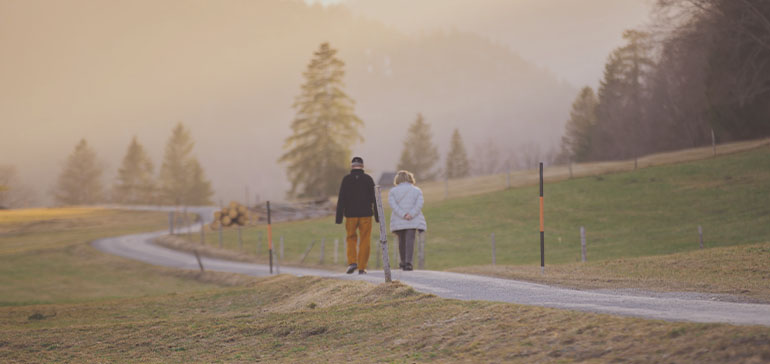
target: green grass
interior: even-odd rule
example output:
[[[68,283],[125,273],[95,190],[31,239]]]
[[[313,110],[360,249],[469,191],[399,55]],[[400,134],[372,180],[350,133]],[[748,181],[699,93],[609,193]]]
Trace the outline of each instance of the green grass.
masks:
[[[87,244],[97,238],[164,229],[168,221],[165,213],[112,210],[86,208],[11,210],[0,212],[0,306],[14,306],[47,303],[63,303],[162,294],[214,288],[219,286],[199,281],[188,273],[176,270],[156,267],[113,256],[96,251]]]
[[[248,286],[222,289],[212,292],[195,292],[90,303],[17,307],[0,307],[0,362],[129,362],[202,363],[230,362],[325,363],[354,362],[381,363],[450,362],[470,363],[487,362],[687,362],[710,363],[767,362],[770,358],[770,328],[760,327],[665,322],[500,303],[449,300],[418,293],[401,284],[374,284],[319,278],[279,276],[256,280]]]
[[[697,225],[703,226],[705,247],[729,246],[770,241],[770,147],[764,146],[750,151],[686,163],[657,166],[627,172],[586,177],[545,184],[546,265],[580,261],[580,225],[587,230],[588,254],[591,261],[668,254],[698,249]],[[490,235],[493,231],[496,236],[497,264],[539,264],[539,242],[538,187],[534,185],[480,195],[464,197],[426,204],[424,211],[428,224],[426,251],[427,269],[442,269],[489,264],[491,260]],[[344,227],[334,224],[331,216],[326,218],[296,222],[273,224],[274,243],[277,249],[278,237],[285,236],[286,263],[296,263],[312,240],[326,239],[325,264],[331,265],[334,239],[339,239],[339,266],[344,265]],[[244,229],[244,252],[256,255],[259,233],[263,236],[258,257],[266,258],[265,227]],[[224,231],[225,248],[238,249],[235,229]],[[319,264],[319,242],[305,262]],[[217,245],[217,236],[215,232],[207,234],[207,245]],[[379,234],[374,230],[372,239],[377,242]],[[395,237],[390,233],[388,237],[391,244]],[[373,248],[371,261],[376,256]]]

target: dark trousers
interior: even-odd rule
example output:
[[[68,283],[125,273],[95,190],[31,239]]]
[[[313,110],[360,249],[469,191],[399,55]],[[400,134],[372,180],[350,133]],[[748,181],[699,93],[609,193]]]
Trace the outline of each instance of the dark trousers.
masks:
[[[416,238],[416,229],[406,229],[394,231],[398,237],[399,245],[399,250],[401,262],[405,264],[412,264],[415,236]]]

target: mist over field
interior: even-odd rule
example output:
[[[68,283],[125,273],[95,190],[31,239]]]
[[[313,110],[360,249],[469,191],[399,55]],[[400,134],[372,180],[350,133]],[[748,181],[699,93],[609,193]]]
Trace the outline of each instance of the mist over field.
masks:
[[[194,152],[213,185],[214,201],[244,200],[245,186],[263,199],[285,200],[288,185],[284,165],[278,163],[295,112],[291,107],[302,83],[302,74],[319,44],[328,41],[345,63],[345,92],[356,101],[355,112],[364,122],[364,142],[352,146],[353,153],[364,157],[368,169],[376,179],[381,172],[395,170],[408,126],[420,112],[431,126],[443,162],[453,129],[458,128],[472,157],[476,146],[496,144],[506,156],[527,148],[545,156],[557,149],[572,102],[582,85],[597,86],[608,52],[622,43],[621,32],[646,21],[649,3],[643,0],[547,1],[397,1],[349,0],[328,6],[281,0],[216,2],[172,0],[111,2],[75,0],[65,2],[0,0],[0,124],[0,164],[15,166],[20,182],[34,189],[37,204],[52,203],[50,191],[66,159],[81,138],[86,138],[106,168],[103,184],[110,187],[133,136],[147,148],[158,172],[165,144],[175,124],[181,122],[190,129],[195,145]]]

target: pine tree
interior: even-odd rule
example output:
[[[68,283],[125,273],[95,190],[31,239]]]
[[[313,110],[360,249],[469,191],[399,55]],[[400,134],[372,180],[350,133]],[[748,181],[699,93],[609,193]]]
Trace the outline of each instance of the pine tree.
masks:
[[[128,148],[121,167],[118,171],[117,180],[113,188],[113,200],[116,202],[130,204],[150,204],[154,202],[155,184],[153,173],[154,167],[152,162],[141,144],[139,144],[135,136]]]
[[[469,176],[469,163],[465,147],[463,143],[458,129],[455,129],[453,133],[449,152],[447,156],[445,173],[447,178],[459,178]]]
[[[70,155],[58,179],[54,192],[54,196],[57,203],[64,205],[75,205],[92,204],[103,201],[102,183],[101,180],[103,170],[98,161],[96,154],[88,145],[85,139],[82,139],[76,146],[74,150]]]
[[[342,176],[346,173],[351,156],[350,144],[364,140],[358,129],[363,126],[363,121],[354,114],[354,101],[343,92],[344,62],[334,56],[338,52],[327,43],[322,43],[303,74],[305,81],[293,105],[296,115],[291,125],[292,133],[285,141],[284,149],[289,150],[279,158],[279,162],[287,163],[287,174],[292,186],[289,195],[300,197],[327,197],[336,194]]]
[[[620,159],[638,157],[643,151],[644,146],[649,144],[647,140],[650,132],[643,123],[645,119],[645,109],[643,105],[647,93],[644,81],[646,75],[655,64],[650,58],[651,48],[649,41],[649,34],[642,32],[628,30],[622,35],[628,44],[613,51],[605,67],[604,76],[598,91],[597,120],[593,138],[592,159]]]
[[[434,170],[435,166],[439,159],[437,147],[432,142],[432,134],[430,130],[430,125],[425,122],[423,116],[418,113],[416,121],[409,127],[408,133],[404,143],[403,149],[397,169],[410,171],[414,174],[417,181],[429,181],[435,179],[438,173]]]
[[[160,171],[161,195],[163,202],[176,205],[201,205],[210,204],[210,197],[213,193],[204,173],[197,160],[192,154],[194,144],[189,132],[180,122],[173,130],[166,146],[163,163]]]
[[[196,159],[192,159],[189,164],[190,174],[190,184],[186,194],[185,200],[188,205],[211,205],[211,197],[213,194],[210,181],[206,180],[204,171]]]
[[[572,109],[570,113],[570,117],[565,126],[565,134],[562,138],[562,147],[563,159],[569,161],[582,162],[588,160],[591,150],[591,141],[592,130],[596,123],[596,109],[598,101],[592,88],[588,87],[584,87],[576,98],[572,105]]]

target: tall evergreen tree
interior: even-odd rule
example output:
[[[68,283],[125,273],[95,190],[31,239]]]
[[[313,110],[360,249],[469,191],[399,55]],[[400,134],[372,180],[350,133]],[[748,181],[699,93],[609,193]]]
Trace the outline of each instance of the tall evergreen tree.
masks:
[[[163,202],[176,205],[201,205],[210,204],[210,198],[213,193],[202,169],[197,160],[192,154],[194,143],[188,131],[180,121],[173,130],[165,149],[164,159],[160,172],[161,193]]]
[[[397,169],[402,170],[407,170],[413,173],[418,181],[429,181],[435,179],[438,173],[434,170],[439,158],[437,147],[432,142],[432,134],[430,130],[430,125],[425,122],[423,116],[418,113],[416,121],[409,127],[407,136],[404,142],[403,148]]]
[[[354,100],[343,92],[344,62],[336,57],[337,51],[330,47],[329,43],[322,43],[303,74],[305,81],[301,87],[301,92],[296,98],[293,107],[297,112],[291,125],[292,133],[285,141],[284,147],[287,151],[280,157],[279,162],[287,163],[287,174],[292,186],[289,195],[300,197],[326,197],[336,194],[341,176],[346,173],[351,156],[350,145],[363,140],[358,128],[363,127],[363,121],[354,114]]]
[[[654,65],[651,56],[651,47],[648,33],[630,30],[623,33],[623,37],[628,44],[613,51],[605,67],[604,76],[598,92],[597,121],[594,131],[592,154],[592,159],[619,159],[637,157],[644,151],[644,147],[647,143],[650,132],[644,123],[645,117],[644,103],[647,96],[645,81],[646,76]]]
[[[592,88],[588,87],[584,87],[576,98],[572,105],[572,109],[570,113],[570,117],[565,126],[565,134],[562,138],[562,151],[564,158],[570,161],[582,162],[588,160],[591,150],[591,140],[592,130],[596,123],[596,109],[598,101]]]
[[[446,169],[445,173],[447,178],[459,178],[469,176],[470,168],[467,153],[458,129],[455,129],[452,136],[449,153],[448,152],[446,163]]]
[[[103,170],[98,161],[96,154],[88,145],[85,139],[82,139],[76,146],[73,152],[69,156],[65,165],[58,179],[57,184],[54,190],[54,196],[57,203],[65,205],[73,205],[92,204],[103,201],[102,181],[101,180]]]
[[[135,136],[128,148],[121,167],[118,171],[117,180],[113,188],[113,200],[120,203],[133,204],[149,204],[154,202],[155,184],[153,173],[154,167],[152,162],[141,144],[139,144]]]

